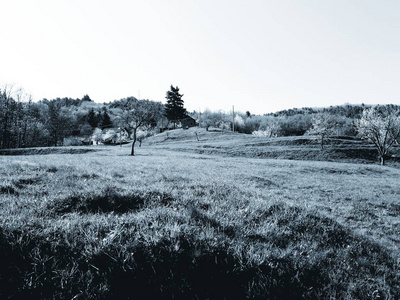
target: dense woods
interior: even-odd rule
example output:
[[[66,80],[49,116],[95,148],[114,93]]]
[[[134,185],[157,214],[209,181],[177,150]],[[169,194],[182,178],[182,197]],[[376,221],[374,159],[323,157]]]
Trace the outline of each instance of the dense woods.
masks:
[[[20,90],[14,91],[12,87],[6,86],[0,90],[0,148],[16,148],[46,146],[59,146],[67,143],[80,145],[92,141],[103,142],[107,143],[109,137],[118,134],[115,129],[119,127],[124,130],[129,128],[129,124],[122,124],[121,120],[124,108],[127,102],[138,102],[136,98],[130,97],[103,104],[93,102],[88,95],[83,96],[82,99],[58,98],[49,100],[44,99],[37,102],[33,102],[30,97],[26,95]],[[161,103],[152,101],[148,101],[153,109],[160,111],[163,107]],[[153,127],[157,126],[157,122],[162,120],[162,117],[156,120],[152,120]]]

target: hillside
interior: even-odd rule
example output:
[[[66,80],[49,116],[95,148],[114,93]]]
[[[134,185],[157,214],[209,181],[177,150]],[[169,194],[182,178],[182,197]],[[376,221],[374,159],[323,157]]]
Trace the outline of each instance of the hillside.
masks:
[[[305,160],[297,156],[292,160],[263,157],[253,155],[265,148],[273,148],[281,157],[318,149],[318,143],[305,137],[268,139],[229,133],[198,131],[198,142],[193,129],[164,132],[145,141],[135,157],[128,156],[130,146],[54,147],[52,153],[34,153],[30,148],[26,154],[0,156],[0,251],[0,298],[23,299],[73,298],[78,299],[207,299],[323,299],[336,298],[359,299],[396,299],[400,297],[399,283],[400,240],[399,169],[365,160],[365,164],[346,162],[343,157],[334,162]],[[365,147],[356,141],[350,141],[348,147]],[[327,149],[340,146],[330,144]]]
[[[236,133],[228,131],[223,132],[219,131],[209,131],[199,128],[192,128],[187,130],[179,129],[161,133],[146,140],[143,145],[148,145],[160,149],[165,149],[202,154],[217,155],[234,157],[263,158],[301,160],[324,161],[373,164],[378,162],[377,156],[377,152],[373,144],[350,137],[332,137],[326,141],[325,149],[321,151],[319,140],[313,136],[287,137],[268,138]],[[389,157],[387,163],[392,166],[400,166],[399,162],[400,154],[400,147],[396,144],[392,150],[393,156]]]

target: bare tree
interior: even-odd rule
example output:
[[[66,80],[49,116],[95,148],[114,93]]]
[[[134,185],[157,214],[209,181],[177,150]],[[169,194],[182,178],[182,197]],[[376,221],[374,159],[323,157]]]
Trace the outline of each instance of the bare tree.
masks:
[[[134,156],[134,150],[135,144],[137,140],[137,132],[139,128],[148,125],[150,125],[156,121],[158,116],[161,114],[159,103],[147,100],[138,100],[134,98],[127,98],[123,106],[122,110],[118,117],[120,126],[126,129],[131,134],[133,139],[131,151],[131,155]]]
[[[25,144],[25,140],[27,128],[26,121],[25,107],[29,105],[23,102],[28,99],[31,100],[30,96],[25,93],[22,88],[14,89],[14,85],[5,85],[0,88],[0,148],[18,148]]]
[[[13,112],[13,107],[15,103],[14,99],[12,98],[13,90],[13,85],[6,85],[0,89],[0,148],[6,148],[11,147],[11,131],[13,120],[14,110]]]
[[[326,113],[318,113],[312,116],[312,126],[308,131],[309,134],[318,136],[320,139],[321,150],[325,149],[324,148],[325,139],[334,132],[333,131],[335,124],[333,117],[330,114]]]
[[[371,108],[364,110],[361,119],[356,124],[359,136],[364,139],[367,139],[374,143],[378,151],[381,165],[385,165],[385,158],[393,144],[397,142],[400,136],[400,111],[389,111],[389,109],[385,107],[376,106]]]

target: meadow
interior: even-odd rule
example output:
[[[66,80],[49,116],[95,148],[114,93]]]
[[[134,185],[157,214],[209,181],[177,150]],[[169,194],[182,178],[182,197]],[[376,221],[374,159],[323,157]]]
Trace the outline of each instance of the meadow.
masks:
[[[131,145],[31,149],[0,156],[0,298],[22,299],[332,299],[400,299],[400,187],[399,183],[400,169],[397,161],[389,161],[387,166],[381,166],[374,159],[374,148],[359,141],[332,140],[323,152],[319,150],[318,142],[306,137],[269,139],[235,134],[187,130],[177,130],[160,134],[146,140],[133,157],[129,156]]]

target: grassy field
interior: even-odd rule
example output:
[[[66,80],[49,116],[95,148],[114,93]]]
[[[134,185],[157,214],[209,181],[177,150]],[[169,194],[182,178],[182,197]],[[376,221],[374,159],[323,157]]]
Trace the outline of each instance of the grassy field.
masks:
[[[247,299],[400,299],[400,201],[399,168],[396,161],[389,161],[387,166],[378,166],[373,148],[358,141],[334,140],[321,152],[317,141],[303,137],[293,138],[266,139],[234,134],[200,131],[178,130],[158,135],[145,141],[135,157],[129,157],[129,145],[112,147],[99,146],[74,148],[30,149],[0,157],[0,298],[53,299],[69,298],[80,299]]]

